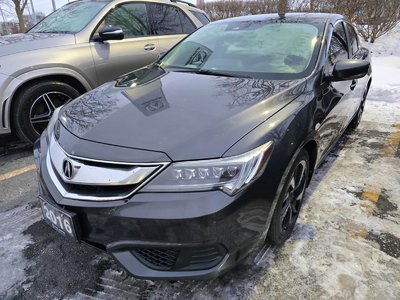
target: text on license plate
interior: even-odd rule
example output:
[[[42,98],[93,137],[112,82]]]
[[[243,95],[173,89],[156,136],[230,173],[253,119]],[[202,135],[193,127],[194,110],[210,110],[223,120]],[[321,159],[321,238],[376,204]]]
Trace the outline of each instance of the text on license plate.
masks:
[[[58,231],[65,235],[72,236],[70,237],[75,237],[75,233],[73,221],[71,216],[56,208],[44,201],[44,200],[40,199],[43,215],[50,225]]]

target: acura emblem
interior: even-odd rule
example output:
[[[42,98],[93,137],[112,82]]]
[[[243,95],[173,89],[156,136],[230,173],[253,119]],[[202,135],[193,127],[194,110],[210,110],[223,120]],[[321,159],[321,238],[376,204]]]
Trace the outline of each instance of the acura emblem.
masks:
[[[66,179],[72,179],[73,175],[73,167],[71,162],[67,159],[66,158],[63,162],[63,173]]]

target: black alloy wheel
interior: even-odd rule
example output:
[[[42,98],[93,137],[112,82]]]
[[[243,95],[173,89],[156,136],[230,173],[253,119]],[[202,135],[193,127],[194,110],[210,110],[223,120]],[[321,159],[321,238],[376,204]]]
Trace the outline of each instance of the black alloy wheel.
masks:
[[[365,105],[365,98],[363,98],[357,111],[356,114],[351,121],[348,127],[349,127],[350,130],[355,130],[359,125],[360,124],[364,109]]]
[[[304,197],[309,175],[309,159],[308,152],[302,149],[293,163],[287,176],[275,208],[267,238],[267,242],[277,245],[281,245],[285,242],[292,232],[300,212]]]
[[[301,160],[298,164],[292,176],[281,206],[280,210],[281,231],[284,232],[290,229],[294,224],[299,214],[305,190],[306,184],[306,174],[307,168],[305,160]]]

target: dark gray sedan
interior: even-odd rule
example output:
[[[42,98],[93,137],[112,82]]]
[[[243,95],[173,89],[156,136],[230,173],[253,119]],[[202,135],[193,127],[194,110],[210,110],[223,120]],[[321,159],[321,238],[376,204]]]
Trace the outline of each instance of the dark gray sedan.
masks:
[[[237,264],[259,242],[282,244],[290,236],[301,208],[306,188],[316,169],[347,128],[356,128],[360,121],[371,80],[369,51],[361,46],[352,25],[340,15],[318,14],[289,14],[282,16],[272,14],[227,19],[204,26],[182,41],[156,63],[107,83],[56,110],[48,128],[35,144],[34,153],[40,180],[40,201],[46,221],[60,233],[109,252],[132,274],[139,277],[156,279],[205,278],[216,276]]]

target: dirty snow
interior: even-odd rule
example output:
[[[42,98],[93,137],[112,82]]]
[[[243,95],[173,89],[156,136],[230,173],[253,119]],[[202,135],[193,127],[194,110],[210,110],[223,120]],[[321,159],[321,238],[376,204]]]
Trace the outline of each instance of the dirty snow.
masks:
[[[57,286],[45,285],[46,293],[37,290],[36,295],[54,295],[49,298],[89,299],[93,298],[110,299],[255,299],[400,299],[400,151],[398,143],[400,139],[400,24],[394,31],[381,38],[373,45],[365,45],[373,51],[373,81],[360,127],[354,133],[343,138],[316,173],[306,194],[306,202],[292,236],[281,249],[266,246],[254,251],[244,263],[220,278],[210,281],[195,281],[159,282],[136,279],[130,276],[115,263],[104,264],[106,254],[92,255],[88,254],[78,263],[71,253],[84,246],[74,245],[63,257],[63,265],[74,267],[78,270],[95,265],[98,270],[106,269],[99,278],[90,279],[91,284],[70,295],[58,292]],[[40,226],[25,236],[22,232],[40,219],[40,208],[25,205],[0,213],[0,255],[2,266],[0,273],[0,296],[20,298],[26,295],[24,291],[37,284],[34,277],[41,273],[40,269],[30,268],[36,262],[27,260],[23,252],[37,237]],[[57,252],[42,252],[42,261],[58,261]],[[71,246],[59,238],[46,247]],[[27,280],[27,268],[31,270],[32,281]],[[69,276],[55,279],[69,283]],[[30,286],[23,282],[33,282]]]
[[[0,212],[0,249],[1,267],[2,271],[0,273],[0,295],[5,291],[10,291],[10,293],[6,293],[7,297],[11,297],[13,293],[22,288],[23,290],[27,286],[20,285],[26,280],[25,270],[32,264],[23,255],[23,251],[27,245],[31,243],[31,238],[21,233],[31,225],[41,219],[41,213],[39,208],[32,208],[28,205],[24,205],[8,211],[6,212]]]

